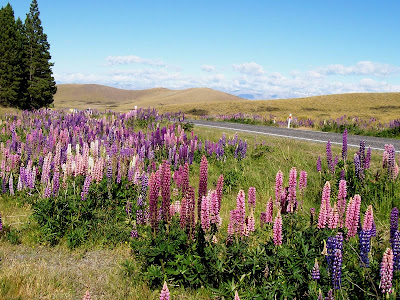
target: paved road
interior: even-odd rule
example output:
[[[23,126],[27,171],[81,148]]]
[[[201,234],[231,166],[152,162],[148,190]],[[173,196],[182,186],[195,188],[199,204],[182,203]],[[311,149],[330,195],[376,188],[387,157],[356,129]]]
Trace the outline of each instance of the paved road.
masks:
[[[314,142],[326,143],[329,139],[332,144],[342,145],[342,134],[326,132],[294,129],[281,128],[277,127],[253,125],[234,123],[199,120],[190,120],[194,125],[199,126],[231,130],[239,132],[244,132],[257,134],[268,135],[286,138],[302,140]],[[361,140],[366,141],[366,147],[370,147],[374,150],[384,150],[384,144],[390,144],[394,145],[396,152],[400,152],[400,139],[381,138],[365,136],[348,135],[348,147],[358,147]]]

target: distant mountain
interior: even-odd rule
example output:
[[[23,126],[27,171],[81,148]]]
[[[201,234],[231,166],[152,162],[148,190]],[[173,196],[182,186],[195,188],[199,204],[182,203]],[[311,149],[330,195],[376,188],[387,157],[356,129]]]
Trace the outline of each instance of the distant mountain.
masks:
[[[57,86],[57,92],[54,98],[54,103],[56,108],[76,108],[80,109],[89,108],[119,110],[126,110],[133,109],[136,104],[139,107],[157,107],[176,104],[199,103],[234,101],[246,100],[242,98],[226,93],[207,88],[193,88],[182,90],[172,90],[164,88],[157,88],[142,90],[125,90],[101,85],[91,84],[61,84]]]

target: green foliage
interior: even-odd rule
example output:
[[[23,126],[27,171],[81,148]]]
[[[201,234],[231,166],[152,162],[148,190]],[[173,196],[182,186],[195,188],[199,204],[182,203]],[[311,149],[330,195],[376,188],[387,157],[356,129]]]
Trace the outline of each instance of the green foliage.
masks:
[[[39,226],[40,239],[44,242],[53,245],[59,243],[61,239],[65,237],[68,247],[73,248],[77,247],[83,244],[88,240],[107,245],[116,245],[127,240],[131,227],[124,209],[127,200],[136,197],[136,189],[133,188],[125,189],[121,187],[129,183],[123,181],[120,185],[116,184],[110,187],[110,199],[108,194],[107,181],[105,178],[99,185],[92,184],[86,199],[82,201],[80,191],[75,188],[83,185],[83,178],[79,177],[74,181],[70,181],[66,191],[57,197],[41,198],[34,201],[32,205],[34,212],[32,216]]]

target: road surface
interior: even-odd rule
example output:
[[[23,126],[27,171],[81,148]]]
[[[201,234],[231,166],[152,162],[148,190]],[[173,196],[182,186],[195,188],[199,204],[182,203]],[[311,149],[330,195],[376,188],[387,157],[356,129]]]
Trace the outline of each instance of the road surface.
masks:
[[[309,130],[291,129],[277,127],[254,125],[235,123],[200,120],[187,120],[197,126],[215,128],[256,134],[267,135],[285,138],[302,140],[312,142],[326,143],[330,139],[331,144],[342,145],[342,134]],[[359,147],[360,141],[363,140],[366,142],[366,147],[370,147],[374,150],[379,150],[383,151],[385,144],[393,144],[398,154],[400,151],[400,139],[383,138],[364,136],[348,135],[347,141],[349,147]]]

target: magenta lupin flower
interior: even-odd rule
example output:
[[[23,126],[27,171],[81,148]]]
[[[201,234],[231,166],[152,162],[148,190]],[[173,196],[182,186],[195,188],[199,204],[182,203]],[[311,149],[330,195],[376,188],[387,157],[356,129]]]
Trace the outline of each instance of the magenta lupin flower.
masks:
[[[166,281],[164,281],[163,287],[160,294],[160,300],[170,300],[170,294]]]
[[[202,198],[201,205],[201,224],[202,228],[206,233],[210,228],[210,199],[207,195],[207,197],[203,196]]]
[[[180,212],[180,228],[182,229],[186,228],[187,212],[187,201],[185,197],[183,199],[182,197]]]
[[[388,294],[392,293],[392,289],[393,269],[393,253],[391,249],[387,248],[383,256],[380,272],[381,279],[380,282],[380,287],[382,291],[382,293],[388,293]]]
[[[283,178],[283,173],[280,171],[278,171],[276,175],[275,186],[275,200],[277,205],[280,204],[282,192]]]
[[[11,172],[9,180],[9,187],[10,195],[14,195],[14,191],[13,180],[13,176]]]
[[[336,203],[335,202],[334,207],[331,211],[329,215],[328,228],[333,229],[337,228],[338,227],[339,219],[339,215]]]
[[[254,232],[255,230],[255,220],[253,210],[251,210],[250,215],[248,218],[248,223],[247,228],[249,232]]]
[[[266,209],[266,213],[265,222],[268,223],[272,223],[273,221],[273,202],[271,197],[270,199],[267,203]]]
[[[250,210],[254,210],[256,205],[256,188],[254,187],[250,187],[248,191],[248,203]]]
[[[235,295],[234,300],[240,300],[239,296],[237,291],[235,291]]]
[[[307,185],[307,172],[303,170],[300,172],[299,185],[299,189],[302,194],[303,194],[305,189],[306,189]]]
[[[91,300],[91,297],[90,292],[88,289],[82,299],[83,300]]]
[[[205,155],[203,155],[200,164],[200,175],[199,179],[198,202],[198,218],[200,218],[201,214],[201,205],[202,197],[207,195],[207,190],[208,170],[208,163],[207,159]]]
[[[149,181],[149,204],[150,222],[153,229],[156,230],[158,226],[158,210],[157,203],[158,205],[159,185],[160,187],[159,180],[159,174],[160,173],[156,172],[152,173]]]
[[[296,194],[297,180],[297,169],[294,167],[292,167],[289,173],[289,183],[288,194],[288,198],[289,204],[288,202],[288,207],[287,211],[290,212],[294,212],[295,208],[296,210],[297,202]]]
[[[224,178],[223,174],[221,174],[218,179],[216,190],[219,204],[219,209],[221,206],[222,198],[223,194],[223,190]]]
[[[347,235],[347,239],[348,239],[356,235],[359,222],[361,199],[360,195],[355,195],[353,199],[349,201],[348,210],[347,208],[345,226],[348,230]]]
[[[186,162],[183,168],[182,177],[181,179],[182,183],[182,194],[185,196],[189,188],[189,166]]]
[[[320,210],[318,220],[318,228],[325,228],[326,224],[329,220],[330,212],[331,214],[330,199],[330,183],[327,181],[324,186],[322,193],[322,196]]]
[[[161,186],[162,204],[161,202],[162,216],[163,220],[167,223],[169,222],[170,214],[170,206],[171,202],[170,198],[171,180],[171,172],[169,163],[166,161],[164,161],[161,166]]]
[[[338,202],[339,220],[339,226],[342,227],[343,227],[344,217],[346,209],[347,188],[347,184],[346,180],[340,180],[339,184],[338,199],[337,204]]]
[[[210,222],[213,224],[217,224],[215,225],[220,226],[221,221],[220,214],[220,209],[219,204],[218,195],[216,190],[214,190],[209,192],[210,204]]]
[[[275,219],[273,229],[273,240],[275,245],[277,246],[282,245],[282,218],[280,212],[278,212],[278,214]]]
[[[374,221],[373,210],[372,205],[369,205],[365,213],[363,225],[362,229],[365,231],[370,231],[372,230],[372,226]]]
[[[239,190],[237,197],[236,206],[236,215],[237,223],[240,225],[244,224],[245,220],[245,213],[246,215],[245,208],[245,194],[243,190]]]
[[[318,172],[321,172],[322,170],[322,165],[321,158],[319,155],[317,160],[316,167],[316,168]]]
[[[3,227],[2,219],[1,216],[1,212],[0,215],[0,231],[2,231]]]

